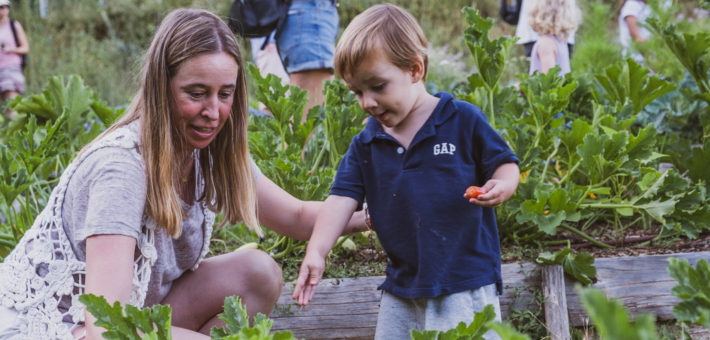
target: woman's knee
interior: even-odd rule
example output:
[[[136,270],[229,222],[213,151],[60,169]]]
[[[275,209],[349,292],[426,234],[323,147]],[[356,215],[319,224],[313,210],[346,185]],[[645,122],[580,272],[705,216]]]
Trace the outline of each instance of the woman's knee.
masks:
[[[234,267],[240,275],[244,275],[251,291],[277,296],[280,294],[283,280],[281,268],[271,256],[264,252],[259,250],[252,250],[244,249],[233,254],[241,259],[233,262]]]

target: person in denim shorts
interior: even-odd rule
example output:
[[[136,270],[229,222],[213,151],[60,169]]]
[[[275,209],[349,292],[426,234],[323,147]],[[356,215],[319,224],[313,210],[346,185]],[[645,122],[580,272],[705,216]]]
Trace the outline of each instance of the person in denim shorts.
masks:
[[[339,29],[339,16],[337,10],[337,0],[293,0],[289,10],[287,19],[277,40],[277,46],[284,66],[290,77],[290,83],[308,91],[309,95],[309,102],[306,107],[306,111],[315,105],[323,103],[322,93],[324,80],[333,79],[333,61],[336,37]]]

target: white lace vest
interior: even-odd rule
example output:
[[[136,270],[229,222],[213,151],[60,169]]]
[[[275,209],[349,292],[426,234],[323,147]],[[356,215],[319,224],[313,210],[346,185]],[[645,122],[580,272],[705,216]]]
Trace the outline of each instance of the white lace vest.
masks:
[[[115,147],[127,149],[143,164],[143,160],[137,150],[140,140],[138,135],[125,126],[104,137],[70,164],[62,175],[58,184],[53,190],[47,205],[22,238],[16,247],[0,266],[0,300],[3,306],[16,309],[19,314],[23,339],[42,340],[74,340],[68,326],[61,321],[69,314],[74,324],[84,323],[84,306],[78,301],[78,297],[83,294],[86,263],[78,260],[64,231],[62,217],[62,205],[69,182],[78,166],[92,153],[99,149],[107,147]],[[155,221],[150,217],[144,215],[141,235],[137,241],[137,247],[140,251],[140,256],[135,260],[132,290],[130,304],[142,309],[146,297],[146,293],[151,275],[151,268],[155,263],[158,255],[154,245]],[[198,260],[192,270],[196,269],[208,251],[215,215],[204,203],[200,203],[205,217],[205,230],[202,251]],[[65,296],[71,297],[71,307],[64,314],[58,309],[59,303]],[[46,272],[46,276],[41,277],[40,272]]]

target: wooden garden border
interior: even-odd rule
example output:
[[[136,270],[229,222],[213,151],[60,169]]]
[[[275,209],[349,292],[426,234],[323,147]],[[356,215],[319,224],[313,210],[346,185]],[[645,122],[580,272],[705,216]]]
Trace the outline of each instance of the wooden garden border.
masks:
[[[381,292],[376,289],[383,282],[383,276],[348,279],[330,279],[321,281],[314,299],[303,310],[293,303],[291,296],[294,283],[285,283],[281,296],[271,317],[274,321],[274,330],[291,330],[296,337],[309,340],[322,339],[373,339],[376,325]],[[678,254],[615,258],[601,258],[596,260],[598,282],[593,285],[611,298],[620,299],[634,317],[640,313],[652,313],[660,320],[673,320],[672,307],[680,300],[670,295],[671,289],[677,282],[667,274],[668,258],[687,259],[693,266],[698,259],[710,259],[710,252],[680,253]],[[575,289],[576,283],[562,275],[560,266],[540,266],[526,262],[525,264],[507,264],[502,266],[503,281],[506,288],[501,299],[502,318],[507,318],[512,307],[520,309],[537,308],[537,304],[532,302],[534,289],[544,286],[543,293],[547,299],[544,307],[548,315],[545,321],[555,339],[568,339],[568,325],[581,327],[589,322]],[[697,339],[710,339],[706,333],[699,332]],[[543,278],[548,284],[542,285]]]

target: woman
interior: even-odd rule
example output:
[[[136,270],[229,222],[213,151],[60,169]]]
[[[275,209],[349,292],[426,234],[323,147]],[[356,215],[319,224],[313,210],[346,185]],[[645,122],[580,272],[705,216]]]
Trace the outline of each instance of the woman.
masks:
[[[21,55],[25,55],[29,53],[29,44],[25,32],[19,22],[10,19],[9,15],[10,9],[10,0],[0,0],[0,91],[4,101],[14,98],[24,92],[25,84],[25,79],[22,70],[22,60]],[[15,113],[8,108],[8,114],[10,118],[14,118]]]
[[[531,56],[531,64],[529,72],[531,75],[536,71],[546,74],[552,68],[558,64],[561,70],[558,76],[563,76],[571,71],[568,45],[566,41],[570,35],[574,34],[581,19],[581,13],[574,0],[538,0],[533,3],[529,16],[530,26],[541,35],[533,46]]]
[[[201,260],[207,253],[215,212],[222,212],[226,223],[242,221],[260,234],[258,222],[286,236],[302,240],[309,239],[320,203],[298,201],[263,176],[250,158],[247,145],[247,97],[243,58],[234,35],[218,17],[206,11],[181,9],[172,12],[165,18],[145,56],[140,89],[122,119],[84,148],[64,173],[47,206],[0,269],[0,339],[72,339],[85,333],[87,339],[100,339],[103,329],[93,326],[95,320],[76,300],[81,293],[103,294],[109,302],[118,301],[144,307],[159,303],[172,306],[173,339],[208,339],[210,327],[224,323],[217,318],[226,296],[241,296],[250,315],[270,313],[281,292],[281,270],[268,254],[255,250],[245,250]],[[352,218],[351,230],[365,228],[363,215]]]

